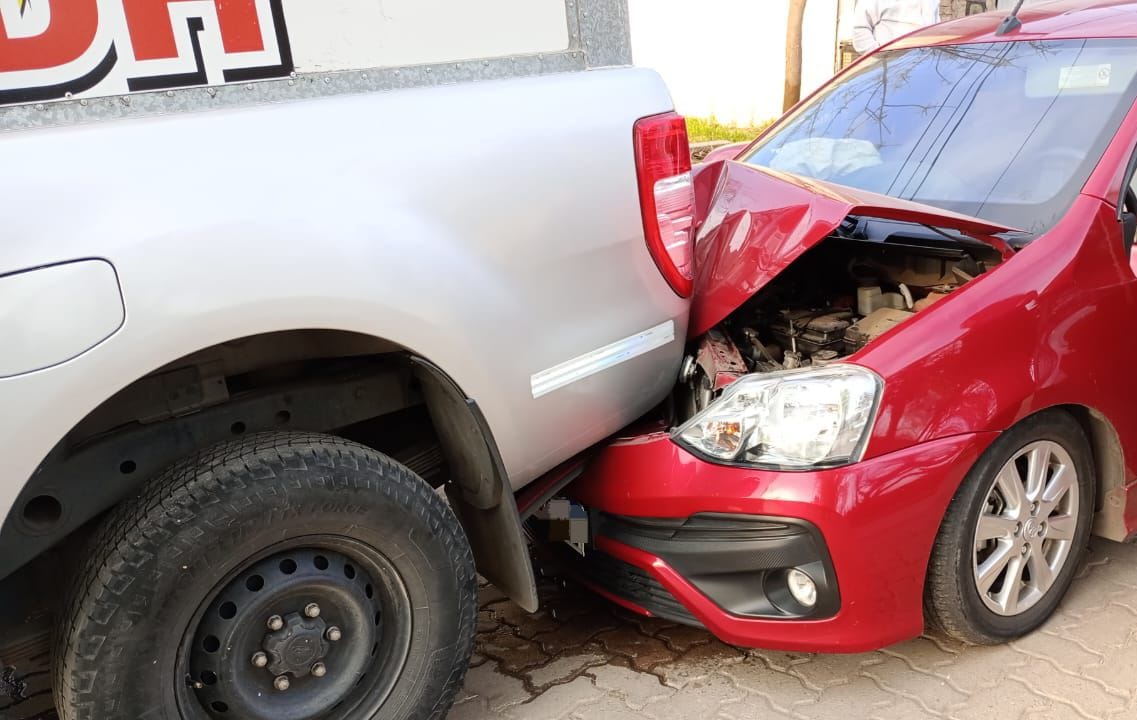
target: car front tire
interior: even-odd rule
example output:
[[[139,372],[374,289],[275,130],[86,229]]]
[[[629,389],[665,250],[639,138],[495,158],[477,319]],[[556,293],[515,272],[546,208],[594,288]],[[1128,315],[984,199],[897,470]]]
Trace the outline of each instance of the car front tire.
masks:
[[[1054,410],[1031,416],[1000,436],[973,467],[952,500],[935,541],[926,584],[925,613],[931,625],[960,640],[976,644],[997,644],[1032,632],[1052,614],[1069,587],[1087,545],[1093,517],[1095,494],[1094,467],[1087,437],[1078,422],[1064,411]]]

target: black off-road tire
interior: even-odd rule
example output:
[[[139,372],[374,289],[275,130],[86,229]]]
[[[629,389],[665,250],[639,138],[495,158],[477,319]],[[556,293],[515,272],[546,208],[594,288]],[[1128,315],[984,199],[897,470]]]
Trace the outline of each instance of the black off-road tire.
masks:
[[[968,474],[955,495],[944,518],[934,545],[925,586],[924,611],[930,627],[958,640],[979,645],[1000,644],[1030,633],[1050,617],[1067,591],[1087,548],[1094,512],[1096,477],[1090,444],[1080,424],[1064,410],[1049,410],[1029,417],[1001,435],[983,454]],[[1070,553],[1049,591],[1033,606],[1018,615],[1000,615],[986,607],[976,586],[972,558],[975,527],[997,473],[1019,450],[1034,442],[1043,440],[1055,442],[1063,447],[1072,459],[1077,472],[1079,497],[1078,519]]]
[[[61,619],[54,661],[54,697],[62,720],[196,720],[210,716],[196,708],[184,712],[187,678],[175,677],[180,649],[211,593],[251,561],[283,543],[341,536],[379,552],[398,576],[410,603],[405,660],[377,712],[357,716],[362,720],[411,720],[445,717],[463,680],[472,650],[476,615],[476,578],[470,546],[452,510],[424,481],[404,466],[364,446],[331,436],[296,433],[265,433],[213,447],[177,463],[148,484],[142,493],[111,511],[90,545],[90,554],[73,587]]]

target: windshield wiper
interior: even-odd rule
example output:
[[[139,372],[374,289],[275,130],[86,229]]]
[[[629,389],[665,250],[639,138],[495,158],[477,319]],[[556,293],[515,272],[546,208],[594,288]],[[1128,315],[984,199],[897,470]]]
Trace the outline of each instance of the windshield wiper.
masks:
[[[992,236],[1003,240],[1010,246],[1016,249],[1020,249],[1034,239],[1035,235],[1031,232],[1019,230],[1007,230],[1002,232],[992,234]],[[981,241],[967,234],[957,230],[940,228],[932,225],[922,224],[922,226],[943,237],[956,242],[987,245]]]
[[[889,243],[896,242],[895,237],[903,237],[907,234],[905,241],[920,239],[927,241],[947,241],[953,246],[981,247],[988,248],[994,247],[1007,259],[1030,241],[1035,235],[1025,231],[1008,230],[987,235],[974,235],[949,226],[938,226],[934,224],[875,217],[870,215],[850,215],[834,230],[834,235],[842,239]]]
[[[943,228],[928,224],[922,223],[918,225],[930,231],[936,235],[952,242],[952,243],[975,247],[983,247],[990,248],[991,244],[975,236],[953,228]],[[1018,247],[1005,237],[1010,234],[1020,234],[1016,231],[1004,233],[994,233],[990,237],[1002,240],[1009,246]]]
[[[1002,238],[1011,246],[1015,248],[1020,249],[1036,238],[1036,234],[1028,231],[1016,230],[1011,230],[1002,233],[998,233],[998,237]]]

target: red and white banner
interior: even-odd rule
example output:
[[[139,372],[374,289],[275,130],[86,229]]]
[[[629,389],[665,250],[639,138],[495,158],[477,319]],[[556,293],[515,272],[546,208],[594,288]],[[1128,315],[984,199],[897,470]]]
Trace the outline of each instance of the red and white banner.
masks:
[[[53,100],[98,89],[100,95],[272,78],[290,75],[293,65],[281,0],[0,0],[0,104]]]
[[[69,96],[92,97],[279,78],[294,72],[317,72],[417,65],[519,54],[564,51],[569,43],[565,0],[0,0],[0,105],[58,100]]]

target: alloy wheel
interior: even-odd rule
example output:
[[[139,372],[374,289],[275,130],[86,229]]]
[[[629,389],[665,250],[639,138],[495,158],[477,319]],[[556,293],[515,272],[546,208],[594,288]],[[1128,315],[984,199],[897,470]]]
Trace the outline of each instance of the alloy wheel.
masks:
[[[993,480],[975,527],[972,558],[973,578],[980,598],[988,609],[1001,616],[1014,616],[1029,610],[1049,592],[1071,556],[1079,517],[1079,478],[1072,457],[1060,444],[1050,441],[1035,441],[1023,447],[1004,464]]]

